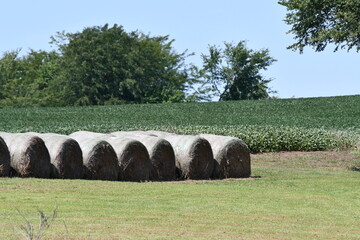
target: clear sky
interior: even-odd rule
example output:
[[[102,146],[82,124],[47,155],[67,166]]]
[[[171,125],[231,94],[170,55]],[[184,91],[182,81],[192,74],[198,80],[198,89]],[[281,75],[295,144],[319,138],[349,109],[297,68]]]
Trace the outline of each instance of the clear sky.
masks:
[[[316,53],[312,48],[306,48],[303,55],[285,48],[293,42],[292,36],[285,33],[291,28],[283,22],[287,10],[274,0],[136,0],[103,0],[99,1],[89,0],[64,0],[60,1],[38,0],[13,0],[2,1],[0,9],[0,55],[6,51],[22,48],[24,54],[31,48],[35,50],[50,50],[50,36],[55,35],[57,31],[75,32],[82,31],[84,27],[100,26],[106,23],[122,25],[126,31],[138,30],[153,35],[168,35],[175,40],[173,47],[180,53],[187,49],[197,55],[187,60],[199,66],[201,65],[200,53],[207,53],[208,44],[222,46],[224,41],[237,43],[241,40],[247,40],[247,47],[257,50],[268,48],[271,56],[279,60],[265,72],[264,76],[275,79],[270,83],[272,89],[278,91],[277,96],[281,98],[331,96],[360,94],[360,54],[353,50],[349,52],[342,50],[334,53],[332,46],[323,52]]]

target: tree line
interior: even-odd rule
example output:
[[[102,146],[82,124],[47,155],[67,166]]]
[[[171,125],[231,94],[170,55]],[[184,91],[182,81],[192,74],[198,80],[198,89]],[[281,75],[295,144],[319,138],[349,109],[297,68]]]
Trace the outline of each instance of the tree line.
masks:
[[[20,50],[4,53],[0,60],[0,107],[57,106],[84,105],[99,105],[133,103],[154,103],[199,101],[210,100],[216,96],[223,100],[251,99],[268,98],[269,94],[266,80],[260,75],[260,71],[265,69],[275,61],[269,54],[268,50],[255,51],[247,48],[243,40],[237,44],[226,42],[225,49],[215,46],[209,46],[209,54],[202,54],[204,65],[200,68],[190,64],[186,64],[186,60],[189,55],[186,51],[179,53],[173,47],[173,40],[166,36],[150,36],[137,31],[125,32],[122,26],[105,24],[107,25],[85,28],[82,32],[72,33],[59,32],[51,38],[51,43],[57,50],[47,51],[30,50],[25,56],[20,56]]]
[[[271,80],[261,74],[276,61],[267,49],[256,51],[247,47],[245,42],[225,43],[223,47],[209,45],[207,53],[201,55],[202,63],[200,67],[186,63],[187,57],[193,54],[185,52],[178,53],[173,46],[174,40],[166,36],[150,36],[137,31],[125,32],[122,26],[105,24],[104,26],[87,27],[80,32],[73,33],[59,32],[50,39],[55,51],[31,50],[25,55],[20,55],[20,50],[5,52],[0,58],[0,107],[59,106],[84,105],[99,105],[133,103],[154,103],[200,101],[207,101],[215,99],[226,100],[260,99],[269,98],[272,91],[268,86]],[[288,33],[294,34],[295,43],[287,48],[303,53],[304,46],[311,46],[317,51],[323,51],[329,43],[335,45],[335,51],[343,48],[360,50],[360,44],[360,1],[356,0],[281,0],[277,2],[289,10],[283,21],[293,27]]]

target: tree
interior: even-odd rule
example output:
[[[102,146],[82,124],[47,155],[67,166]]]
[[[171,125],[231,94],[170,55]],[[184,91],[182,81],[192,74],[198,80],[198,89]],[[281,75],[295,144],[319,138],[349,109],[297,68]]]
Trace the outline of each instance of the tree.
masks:
[[[203,90],[205,88],[209,94],[209,98],[219,97],[219,100],[232,100],[259,99],[268,98],[271,91],[268,86],[268,84],[272,79],[266,79],[261,75],[261,71],[265,70],[276,60],[269,55],[269,50],[265,49],[265,50],[256,51],[247,48],[244,41],[241,41],[235,45],[231,43],[225,43],[225,49],[222,49],[215,46],[209,46],[209,55],[202,55],[203,67],[200,72],[204,80]]]
[[[19,57],[20,50],[5,53],[0,60],[0,107],[22,107],[35,106],[62,105],[58,100],[57,89],[54,89],[54,85],[57,74],[58,65],[57,64],[59,57],[56,52],[36,51],[32,50],[26,55],[22,57]]]
[[[10,80],[8,79],[13,79],[17,77],[18,73],[17,69],[19,68],[17,59],[19,54],[20,50],[15,50],[17,51],[13,51],[5,52],[3,55],[0,60],[0,101],[4,99],[4,85]]]
[[[81,32],[75,33],[59,33],[54,37],[52,42],[57,45],[62,58],[61,62],[62,70],[61,76],[65,90],[64,99],[68,104],[83,105],[97,105],[127,102],[138,103],[178,102],[185,100],[185,91],[190,83],[185,62],[186,52],[178,54],[174,51],[172,46],[173,40],[169,40],[169,36],[162,36],[152,37],[136,31],[128,33],[124,31],[122,27],[117,25],[111,27],[107,25],[87,28]]]
[[[335,44],[335,52],[340,48],[347,48],[348,51],[354,47],[358,53],[360,49],[360,0],[281,0],[277,3],[287,7],[288,12],[285,18],[285,22],[293,27],[291,29],[288,33],[294,34],[296,42],[287,48],[302,53],[305,46],[311,46],[317,51],[323,51],[328,44]]]

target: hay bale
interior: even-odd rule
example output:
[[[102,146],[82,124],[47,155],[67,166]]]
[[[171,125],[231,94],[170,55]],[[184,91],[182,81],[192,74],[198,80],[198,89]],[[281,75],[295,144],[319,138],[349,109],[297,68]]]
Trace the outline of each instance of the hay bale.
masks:
[[[90,132],[81,131],[72,134],[71,136],[84,135],[100,140],[104,140],[108,142],[112,145],[115,150],[117,157],[118,164],[120,169],[120,175],[119,180],[130,181],[145,181],[149,180],[152,168],[148,152],[145,146],[140,142],[134,139],[126,137],[117,137],[106,134]]]
[[[68,136],[56,134],[43,134],[33,133],[41,138],[44,142],[49,151],[51,164],[53,165],[52,174],[52,178],[71,179],[78,179],[83,178],[84,171],[83,166],[82,151],[78,142]]]
[[[178,135],[165,132],[155,131],[148,131],[148,133],[156,135],[165,139],[170,142],[173,147],[175,153],[175,157],[177,162],[177,166],[179,170],[180,178],[185,179],[207,179],[211,178],[214,166],[214,160],[212,151],[211,146],[207,140],[198,136],[186,135]]]
[[[170,181],[176,179],[176,169],[175,154],[172,145],[166,140],[162,138],[157,137],[153,135],[150,135],[145,132],[139,131],[133,131],[129,132],[114,132],[110,134],[119,137],[126,138],[126,137],[135,139],[141,142],[146,148],[149,154],[151,165],[152,163],[151,179],[157,181]]]
[[[129,138],[110,137],[106,139],[115,149],[118,157],[118,161],[120,169],[121,175],[121,180],[128,181],[146,181],[150,180],[152,168],[148,152],[145,146],[140,142],[136,140]]]
[[[108,180],[113,181],[118,180],[119,174],[119,170],[117,157],[114,148],[106,141],[99,139],[97,139],[92,136],[85,133],[77,132],[69,136],[78,142],[82,151],[84,170],[84,178],[92,180]]]
[[[0,136],[0,177],[8,177],[10,174],[10,168],[11,170],[10,163],[10,154],[7,146],[3,139]]]
[[[3,138],[7,145],[10,153],[10,162],[11,166],[16,172],[18,176],[23,177],[49,178],[51,174],[51,169],[50,156],[45,144],[42,139],[36,136],[31,134],[21,133],[7,133],[1,132],[0,135]]]
[[[215,169],[214,173],[214,177],[236,178],[240,178],[249,177],[251,174],[251,166],[250,151],[246,144],[241,140],[237,138],[232,137],[215,135],[207,134],[201,134],[200,136],[208,140],[212,147],[214,157],[220,167],[219,169]]]

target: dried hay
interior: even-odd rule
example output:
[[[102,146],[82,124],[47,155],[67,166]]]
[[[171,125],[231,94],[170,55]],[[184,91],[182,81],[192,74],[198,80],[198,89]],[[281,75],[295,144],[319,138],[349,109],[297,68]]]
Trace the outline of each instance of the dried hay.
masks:
[[[207,179],[211,178],[214,166],[214,160],[212,150],[209,142],[205,139],[198,136],[186,135],[178,135],[165,132],[155,131],[149,131],[148,133],[156,135],[165,139],[170,142],[174,150],[177,163],[179,178],[184,179]]]
[[[67,179],[78,179],[83,178],[84,172],[83,166],[82,151],[78,142],[68,136],[56,134],[43,134],[33,133],[40,137],[44,141],[46,146],[49,150],[51,163],[53,166],[52,177],[56,178]]]
[[[84,135],[100,140],[104,140],[110,143],[115,150],[117,157],[117,161],[120,169],[120,173],[119,180],[130,181],[145,181],[149,180],[152,168],[148,152],[145,146],[140,142],[134,139],[128,138],[124,138],[116,137],[106,134],[81,131],[83,132],[78,132],[72,134],[76,135]]]
[[[114,132],[110,134],[119,137],[125,138],[127,137],[135,139],[141,142],[146,148],[149,154],[150,159],[152,166],[151,179],[157,181],[170,181],[175,179],[176,175],[176,171],[175,154],[172,146],[167,140],[155,136],[150,134],[150,135],[145,132],[139,131],[133,131],[129,132]]]
[[[2,138],[0,136],[0,177],[8,177],[10,174],[10,168],[11,170],[10,163],[10,154],[6,144]]]
[[[116,154],[114,148],[106,141],[94,138],[90,135],[81,132],[77,132],[69,136],[76,140],[79,144],[82,151],[83,156],[84,174],[84,179],[99,180],[108,180],[113,181],[118,180],[119,172],[118,162]]]
[[[212,147],[214,157],[220,167],[220,168],[214,170],[213,177],[238,178],[250,177],[251,173],[251,166],[250,151],[246,144],[241,140],[237,138],[232,137],[215,135],[207,134],[201,134],[200,137],[202,137],[209,141]]]
[[[50,156],[48,150],[45,145],[42,139],[36,136],[31,134],[21,133],[7,133],[1,132],[0,135],[3,138],[7,145],[10,153],[10,159],[11,167],[15,170],[17,175],[21,177],[49,178],[51,174],[51,169]]]

